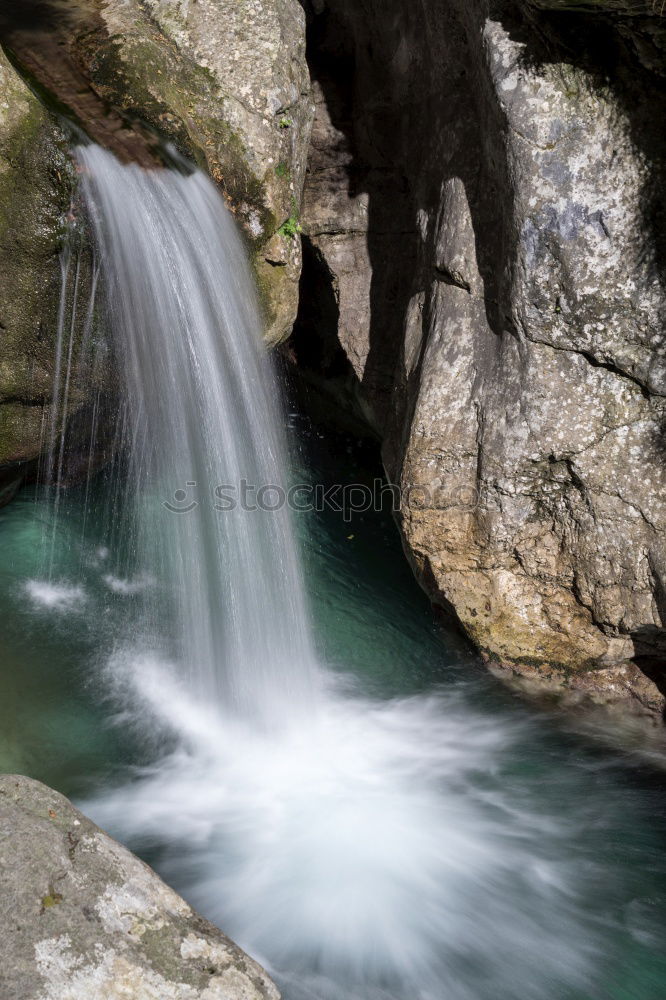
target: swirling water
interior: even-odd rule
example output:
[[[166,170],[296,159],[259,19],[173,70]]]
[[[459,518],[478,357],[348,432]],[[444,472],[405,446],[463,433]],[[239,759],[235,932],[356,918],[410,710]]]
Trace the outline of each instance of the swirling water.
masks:
[[[279,392],[257,349],[208,398],[210,370],[238,363],[225,336],[253,337],[247,313],[219,320],[216,289],[198,254],[215,261],[221,230],[228,235],[236,289],[249,293],[215,196],[200,175],[147,178],[89,149],[83,159],[100,218],[121,218],[134,184],[129,228],[137,250],[147,240],[165,250],[172,297],[161,303],[150,270],[113,258],[114,305],[129,287],[135,299],[116,325],[136,325],[135,362],[161,384],[128,383],[131,462],[121,474],[129,486],[120,499],[108,476],[59,500],[57,516],[47,498],[24,495],[0,514],[4,560],[0,589],[6,619],[2,767],[39,776],[76,797],[92,817],[145,856],[192,902],[270,968],[288,1000],[480,1000],[518,997],[579,1000],[656,1000],[664,995],[666,914],[665,797],[659,772],[640,762],[627,737],[614,748],[603,747],[547,712],[526,708],[485,675],[459,639],[433,621],[427,602],[409,575],[392,524],[381,512],[357,515],[350,524],[332,513],[294,516],[305,570],[286,515],[257,511],[245,523],[214,507],[210,485],[244,474],[283,484],[288,460],[278,434],[266,444],[256,404],[279,427],[282,412],[262,387]],[[353,440],[321,436],[301,416],[291,415],[292,433],[302,444],[290,476],[327,482],[354,480],[368,474]],[[187,280],[183,282],[180,227],[189,223]],[[213,339],[190,343],[203,317]],[[218,233],[195,228],[213,215]],[[185,500],[173,492],[195,482]],[[42,550],[49,538],[48,573]]]

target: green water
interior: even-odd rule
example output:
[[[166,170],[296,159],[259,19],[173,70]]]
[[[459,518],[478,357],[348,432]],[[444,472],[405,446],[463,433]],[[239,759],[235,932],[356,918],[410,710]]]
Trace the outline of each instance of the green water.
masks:
[[[485,823],[494,830],[490,845],[510,840],[514,857],[520,858],[520,838],[525,836],[525,871],[515,864],[510,877],[468,886],[469,911],[459,918],[478,928],[478,940],[455,955],[458,992],[443,984],[441,995],[415,984],[413,996],[511,1000],[545,996],[570,1000],[661,1000],[666,994],[666,807],[660,739],[618,727],[610,743],[599,735],[607,723],[530,706],[489,676],[461,637],[437,623],[404,558],[391,517],[379,512],[356,515],[349,524],[331,512],[297,517],[320,656],[362,697],[378,701],[438,691],[462,727],[461,752],[501,728],[512,737],[483,763],[450,779],[459,803],[472,798],[481,810],[472,834],[482,844]],[[55,522],[51,503],[27,490],[0,513],[2,645],[0,684],[0,768],[33,776],[96,808],[109,788],[121,800],[144,794],[127,769],[157,761],[169,751],[171,735],[142,733],[126,700],[118,699],[106,665],[141,613],[142,571],[123,550],[122,511],[109,532],[109,506],[116,505],[110,480],[102,476],[92,487],[93,505],[85,512],[84,490],[67,492]],[[372,450],[348,437],[325,435],[296,415],[291,419],[301,442],[294,478],[313,477],[325,484],[373,479]],[[145,853],[185,895],[206,910],[208,898],[194,884],[183,843],[171,845],[168,833],[145,836],[101,805],[99,815],[117,835]],[[529,948],[563,969],[561,978],[549,972],[550,988],[518,974],[513,989],[508,971],[498,978],[502,942],[511,941],[511,921]],[[560,890],[553,918],[534,916],[534,937],[524,937],[532,906],[527,870],[546,864],[572,895],[565,907]],[[576,957],[576,939],[587,932],[594,943],[591,971],[573,982],[564,967]],[[315,996],[299,988],[301,966],[293,961],[291,974],[275,957],[276,974],[289,998]],[[489,900],[507,924],[499,940],[482,913]],[[233,933],[238,915],[223,908],[210,915]],[[366,987],[354,997],[398,997],[386,987]],[[319,997],[351,995],[323,987]],[[213,866],[222,847],[206,856]]]

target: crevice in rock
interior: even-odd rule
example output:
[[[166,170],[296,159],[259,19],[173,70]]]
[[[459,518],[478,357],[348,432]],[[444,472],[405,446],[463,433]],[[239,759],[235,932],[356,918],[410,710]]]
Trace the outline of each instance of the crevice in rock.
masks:
[[[338,338],[339,308],[338,294],[334,277],[321,250],[309,236],[302,236],[303,263],[300,281],[299,308],[292,335],[281,349],[282,355],[298,378],[291,379],[294,389],[310,411],[322,411],[323,420],[363,435],[375,435],[361,401],[359,380]]]
[[[353,369],[338,339],[339,303],[334,283],[334,277],[323,254],[307,235],[302,238],[303,264],[300,281],[299,310],[290,342],[290,349],[296,362],[302,369],[332,379],[342,378],[353,375]]]
[[[555,351],[572,354],[576,354],[584,358],[592,367],[604,369],[615,375],[636,385],[645,399],[649,400],[655,396],[660,397],[664,395],[652,389],[641,379],[610,361],[602,361],[589,351],[579,347],[557,345],[548,341],[529,336],[530,342],[548,347]]]

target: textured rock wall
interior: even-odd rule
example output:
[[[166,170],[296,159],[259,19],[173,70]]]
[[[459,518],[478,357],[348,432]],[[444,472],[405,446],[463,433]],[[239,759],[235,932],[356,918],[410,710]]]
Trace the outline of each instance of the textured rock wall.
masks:
[[[0,38],[13,63],[0,52],[0,270],[0,503],[8,498],[62,427],[62,420],[81,414],[81,428],[67,431],[71,448],[85,431],[85,413],[100,388],[113,389],[112,360],[104,355],[101,336],[96,335],[98,366],[69,381],[67,402],[57,384],[56,341],[63,270],[68,250],[71,255],[64,296],[65,354],[73,315],[76,367],[94,275],[85,227],[76,216],[74,171],[67,152],[72,136],[63,132],[61,112],[121,158],[151,167],[161,162],[163,139],[195,159],[218,183],[247,235],[266,309],[266,339],[277,343],[290,332],[297,309],[301,257],[298,218],[313,108],[304,50],[304,14],[296,0],[201,0],[196,4],[174,0],[26,0],[21,4],[0,0]],[[41,104],[11,65],[17,65],[44,99]],[[53,397],[65,410],[54,415]]]
[[[97,141],[125,159],[151,166],[160,158],[155,133],[170,138],[181,150],[194,158],[219,183],[250,240],[267,311],[269,341],[278,342],[290,333],[297,306],[301,242],[283,229],[284,223],[298,218],[312,111],[309,80],[304,54],[304,16],[297,0],[162,0],[26,0],[22,13],[12,3],[0,0],[0,36],[17,63]]]
[[[63,302],[68,331],[72,318],[73,277],[78,262],[80,298],[89,297],[91,274],[90,258],[71,213],[75,179],[65,135],[0,52],[0,503],[7,498],[38,459],[53,426],[59,433],[62,417],[82,411],[106,380],[104,371],[92,372],[84,387],[73,380],[63,412],[54,412],[52,404],[59,307],[63,284],[64,246],[68,245],[72,261]],[[73,320],[74,340],[80,345],[87,315],[83,309]]]
[[[505,667],[610,699],[632,696],[650,710],[660,710],[664,699],[647,675],[663,683],[666,550],[663,293],[663,66],[658,55],[664,27],[660,18],[573,15],[510,3],[358,3],[319,0],[309,5],[310,59],[318,99],[305,201],[306,268],[327,308],[305,300],[293,351],[305,366],[334,374],[339,398],[359,397],[383,438],[385,464],[392,479],[413,492],[400,513],[401,530],[417,574],[435,601],[453,610],[476,645]]]
[[[0,899],[0,996],[7,1000],[194,1000],[279,1000],[279,993],[262,968],[162,882],[154,872],[75,809],[67,799],[38,782],[22,776],[4,775],[0,777],[0,866],[3,890]]]

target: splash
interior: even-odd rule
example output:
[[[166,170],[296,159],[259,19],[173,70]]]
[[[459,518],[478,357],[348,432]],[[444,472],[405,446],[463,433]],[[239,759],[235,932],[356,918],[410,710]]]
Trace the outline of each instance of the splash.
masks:
[[[79,585],[63,583],[57,583],[46,580],[29,580],[24,587],[29,598],[34,604],[43,608],[59,611],[69,610],[83,604],[87,598],[84,589]]]

